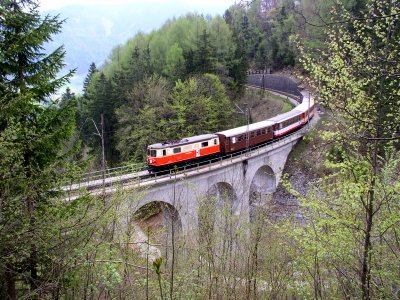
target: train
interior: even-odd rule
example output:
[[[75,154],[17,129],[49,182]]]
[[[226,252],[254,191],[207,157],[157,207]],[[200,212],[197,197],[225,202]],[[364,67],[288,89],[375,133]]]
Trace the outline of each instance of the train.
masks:
[[[314,99],[310,98],[305,100],[289,112],[283,113],[269,119],[254,123],[214,133],[210,133],[194,136],[172,141],[167,141],[150,145],[147,148],[147,163],[149,173],[154,173],[188,165],[194,164],[198,162],[206,161],[214,158],[241,152],[252,147],[269,142],[289,134],[305,125],[313,118],[315,111]]]

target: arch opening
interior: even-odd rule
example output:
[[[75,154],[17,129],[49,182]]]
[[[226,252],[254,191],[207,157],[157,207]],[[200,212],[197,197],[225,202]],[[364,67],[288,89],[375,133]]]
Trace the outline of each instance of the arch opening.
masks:
[[[170,204],[162,201],[152,201],[142,206],[134,213],[133,220],[137,225],[137,230],[142,238],[143,240],[143,237],[153,244],[163,245],[159,249],[164,257],[168,257],[170,255],[169,250],[170,246],[174,239],[178,237],[182,231],[182,223],[180,215],[177,209]]]
[[[250,220],[253,221],[255,217],[256,212],[258,208],[265,206],[266,202],[271,198],[272,193],[274,193],[276,189],[276,176],[274,172],[270,166],[264,165],[258,169],[253,178],[250,186],[249,195],[250,216]]]
[[[221,209],[225,206],[229,206],[233,212],[236,211],[238,204],[238,199],[235,191],[232,186],[228,183],[224,182],[219,182],[210,187],[207,192],[207,196],[206,196],[210,201],[210,198],[214,203],[215,201],[216,209]],[[214,200],[212,200],[213,197]]]
[[[238,209],[238,198],[234,189],[231,185],[225,182],[219,182],[210,187],[205,196],[200,201],[198,215],[198,236],[200,249],[215,249],[216,253],[222,255],[228,253],[232,254],[236,243],[236,237],[235,232],[239,220]],[[214,258],[208,256],[207,260],[213,260]]]

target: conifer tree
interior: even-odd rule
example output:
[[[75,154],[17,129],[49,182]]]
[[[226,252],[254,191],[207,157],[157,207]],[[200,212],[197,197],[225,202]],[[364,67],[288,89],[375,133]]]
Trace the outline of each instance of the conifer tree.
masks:
[[[132,53],[131,58],[129,62],[129,67],[127,71],[127,78],[129,86],[132,86],[138,82],[143,78],[142,57],[141,53],[140,48],[136,45]]]
[[[212,57],[212,52],[211,45],[209,39],[209,34],[208,34],[206,29],[204,29],[202,34],[200,36],[197,45],[197,64],[198,70],[202,73],[208,73],[213,71],[214,67],[214,62],[215,58]]]
[[[153,65],[151,59],[151,53],[150,46],[148,43],[147,46],[143,51],[142,57],[143,63],[142,61],[143,67],[143,74],[145,78],[149,77],[153,74],[154,70]]]
[[[89,97],[90,91],[90,85],[92,81],[94,76],[98,71],[98,70],[94,62],[93,61],[90,65],[87,76],[85,78],[83,84],[82,96],[78,97],[77,100],[77,110],[78,108],[77,117],[77,125],[81,134],[85,135],[89,135],[86,127],[84,127],[84,124],[87,118],[89,117],[88,112],[88,107],[90,103],[90,95]]]
[[[94,62],[92,62],[89,67],[88,73],[84,80],[83,85],[83,97],[86,98],[87,96],[88,88],[93,77],[93,76],[98,70]]]
[[[64,51],[62,46],[49,54],[44,53],[44,44],[51,40],[52,36],[59,32],[63,22],[57,17],[46,16],[42,18],[37,10],[38,5],[37,1],[21,0],[5,0],[0,2],[0,137],[0,299],[17,299],[16,280],[24,280],[18,284],[27,298],[43,298],[45,294],[57,289],[59,274],[51,274],[55,261],[54,250],[62,246],[50,237],[56,231],[54,221],[57,214],[54,210],[57,193],[57,183],[62,175],[66,158],[70,155],[70,151],[61,151],[74,132],[74,109],[68,104],[61,108],[50,97],[70,79],[72,72],[58,78],[57,74],[63,66]]]
[[[88,108],[88,118],[94,121],[99,129],[101,128],[101,117],[102,113],[104,122],[103,126],[104,130],[105,150],[107,160],[111,162],[114,158],[114,153],[115,149],[114,142],[114,133],[116,125],[116,119],[114,110],[116,103],[112,96],[114,95],[113,91],[111,81],[101,72],[99,77],[93,81],[93,91],[91,91],[89,95],[90,101]],[[90,145],[93,151],[100,156],[101,150],[101,140],[98,136],[91,134],[89,139]],[[88,128],[93,131],[93,127],[88,122]]]
[[[63,107],[70,104],[68,103],[73,100],[75,97],[75,93],[71,92],[71,90],[68,86],[65,91],[61,96],[60,108],[61,107]]]

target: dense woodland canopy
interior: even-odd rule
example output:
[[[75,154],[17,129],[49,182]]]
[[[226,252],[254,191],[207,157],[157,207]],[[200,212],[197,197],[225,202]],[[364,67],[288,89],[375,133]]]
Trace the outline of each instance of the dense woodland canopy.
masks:
[[[81,95],[76,95],[68,89],[59,100],[52,97],[69,79],[73,71],[60,78],[57,74],[63,66],[64,51],[62,47],[47,55],[42,47],[63,28],[60,17],[39,16],[36,0],[5,0],[0,2],[0,299],[158,299],[281,299],[285,298],[324,299],[395,299],[399,297],[400,215],[399,145],[400,123],[400,6],[399,0],[300,0],[258,0],[232,5],[223,15],[214,17],[191,14],[167,21],[161,28],[148,34],[139,33],[122,46],[116,46],[103,66],[90,65]],[[152,262],[140,256],[133,242],[135,232],[134,199],[140,200],[141,195],[133,195],[129,206],[118,192],[112,200],[85,197],[66,203],[60,187],[83,171],[100,165],[101,139],[92,133],[101,128],[100,119],[103,114],[107,166],[143,161],[147,144],[230,128],[244,121],[233,117],[235,105],[243,95],[247,69],[270,69],[275,72],[286,68],[302,75],[318,97],[326,116],[323,129],[314,134],[325,162],[323,174],[309,188],[308,194],[302,195],[288,186],[301,202],[304,223],[287,219],[271,222],[269,212],[273,205],[268,197],[258,201],[269,204],[255,213],[252,222],[240,225],[228,202],[216,205],[216,197],[199,195],[199,226],[189,237],[173,235],[171,243],[162,250],[163,259]]]
[[[177,85],[191,85],[205,74],[214,74],[214,85],[224,85],[224,96],[219,92],[215,95],[202,95],[198,93],[195,97],[212,97],[205,103],[207,111],[211,111],[215,102],[223,98],[222,102],[228,112],[232,112],[243,91],[247,69],[277,70],[298,65],[297,39],[301,39],[311,52],[323,48],[325,40],[324,25],[331,22],[331,9],[335,1],[306,0],[299,2],[288,0],[256,0],[247,5],[240,3],[227,9],[223,16],[214,17],[192,14],[168,20],[161,28],[148,34],[138,33],[124,45],[118,46],[112,51],[105,64],[99,67],[92,64],[85,80],[82,96],[77,97],[78,105],[78,114],[77,125],[85,151],[95,155],[100,162],[101,140],[92,134],[94,128],[91,119],[100,127],[100,115],[104,114],[106,156],[109,167],[128,161],[142,162],[147,144],[160,142],[159,138],[177,139],[189,134],[200,134],[239,125],[220,118],[211,126],[203,110],[197,110],[194,116],[189,114],[183,118],[194,118],[205,125],[185,130],[175,128],[172,124],[178,122],[177,106],[171,105],[178,90],[185,91],[188,87],[179,89]],[[156,85],[149,84],[150,78],[158,78],[168,93],[162,95],[160,100],[147,108],[143,95],[153,93],[151,89],[157,89]],[[366,4],[362,1],[347,0],[343,6],[356,16]],[[140,128],[157,128],[162,134],[148,134]],[[157,125],[157,119],[140,115],[149,113],[163,116]],[[130,104],[131,121],[122,111]],[[126,125],[131,129],[128,133]],[[185,119],[184,123],[191,119]]]

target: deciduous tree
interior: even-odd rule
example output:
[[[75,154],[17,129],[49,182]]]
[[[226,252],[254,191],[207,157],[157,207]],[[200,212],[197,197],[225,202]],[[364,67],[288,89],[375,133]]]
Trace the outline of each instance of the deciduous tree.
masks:
[[[331,155],[329,163],[335,172],[321,182],[321,190],[307,204],[314,213],[314,225],[317,230],[310,230],[313,240],[312,248],[317,259],[321,259],[324,265],[324,275],[320,287],[332,286],[329,269],[334,269],[337,276],[334,284],[342,288],[342,297],[353,297],[366,299],[391,297],[391,286],[400,286],[395,274],[399,272],[398,266],[388,263],[399,255],[399,247],[392,245],[397,239],[399,221],[399,167],[398,150],[394,146],[394,142],[400,139],[398,127],[400,123],[399,99],[400,93],[400,6],[398,1],[388,0],[368,1],[366,12],[360,17],[355,17],[342,5],[338,5],[333,11],[337,21],[327,33],[329,37],[326,50],[321,52],[319,60],[313,59],[303,50],[305,67],[310,73],[313,83],[318,89],[320,100],[331,116],[330,131],[325,133],[325,137],[336,145],[336,155]],[[318,296],[324,298],[323,289],[319,289]]]

